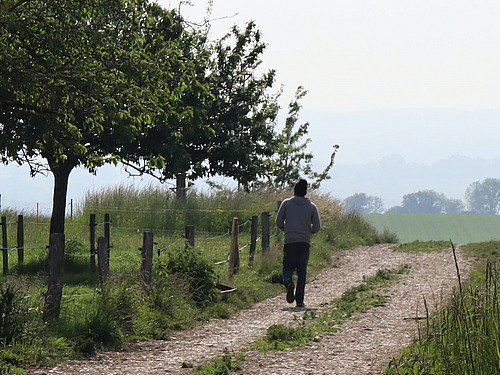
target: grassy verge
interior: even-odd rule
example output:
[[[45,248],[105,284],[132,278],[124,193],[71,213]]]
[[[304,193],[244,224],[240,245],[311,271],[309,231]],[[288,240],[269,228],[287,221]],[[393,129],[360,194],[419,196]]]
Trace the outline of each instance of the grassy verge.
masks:
[[[492,374],[497,373],[500,366],[500,337],[498,333],[500,324],[500,309],[499,300],[500,274],[497,267],[500,244],[498,241],[470,244],[465,246],[466,253],[484,261],[473,273],[469,281],[455,292],[453,296],[445,307],[432,316],[428,316],[424,326],[419,333],[419,339],[412,345],[404,350],[401,356],[392,360],[387,369],[385,374]]]

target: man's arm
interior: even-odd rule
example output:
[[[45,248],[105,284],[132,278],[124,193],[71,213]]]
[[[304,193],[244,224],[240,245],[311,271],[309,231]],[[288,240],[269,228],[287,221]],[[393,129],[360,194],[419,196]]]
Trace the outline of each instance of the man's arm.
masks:
[[[284,230],[285,213],[284,204],[282,203],[279,208],[277,214],[275,221],[277,227],[283,230]]]
[[[311,232],[313,233],[317,233],[321,228],[321,220],[319,214],[319,212],[316,205],[313,205],[313,208],[311,222],[312,222],[311,227]]]

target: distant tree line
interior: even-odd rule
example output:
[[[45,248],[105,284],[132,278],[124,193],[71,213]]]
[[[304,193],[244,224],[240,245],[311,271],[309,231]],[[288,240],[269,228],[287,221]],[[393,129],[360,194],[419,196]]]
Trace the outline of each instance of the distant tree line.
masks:
[[[355,211],[362,213],[425,213],[448,214],[474,214],[495,215],[500,214],[500,179],[488,178],[482,181],[476,181],[467,187],[465,194],[465,200],[447,198],[444,194],[431,190],[423,190],[404,195],[402,201],[401,205],[384,210],[383,202],[381,198],[363,193],[357,193],[348,197],[343,200],[344,206],[344,210],[348,212]]]

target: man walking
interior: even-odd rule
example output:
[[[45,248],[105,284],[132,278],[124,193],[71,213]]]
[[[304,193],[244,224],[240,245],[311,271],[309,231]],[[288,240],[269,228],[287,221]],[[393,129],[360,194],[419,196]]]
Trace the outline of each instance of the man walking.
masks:
[[[307,180],[301,179],[294,185],[294,196],[283,201],[278,211],[276,219],[276,225],[285,232],[283,264],[283,283],[287,290],[286,298],[288,303],[296,302],[297,307],[304,307],[304,294],[306,281],[307,267],[309,258],[311,234],[319,231],[321,227],[321,223],[319,213],[317,207],[310,199],[305,197],[307,190]],[[293,273],[297,269],[297,285],[296,290],[293,281]]]

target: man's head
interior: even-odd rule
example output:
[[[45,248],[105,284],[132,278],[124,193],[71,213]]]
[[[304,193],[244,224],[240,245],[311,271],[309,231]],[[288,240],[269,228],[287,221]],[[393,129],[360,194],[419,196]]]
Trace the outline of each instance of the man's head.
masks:
[[[304,197],[307,193],[307,181],[304,179],[299,179],[297,183],[294,186],[294,195]]]

